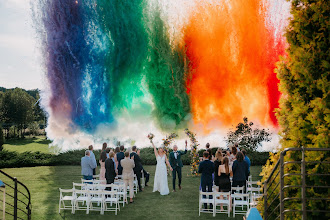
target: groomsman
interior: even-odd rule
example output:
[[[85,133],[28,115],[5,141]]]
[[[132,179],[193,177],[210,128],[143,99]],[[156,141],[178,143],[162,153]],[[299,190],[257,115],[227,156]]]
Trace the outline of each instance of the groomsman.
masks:
[[[142,192],[143,190],[141,184],[141,179],[142,175],[141,171],[143,170],[142,161],[139,155],[140,153],[139,149],[137,152],[137,148],[138,147],[134,146],[132,148],[132,153],[130,154],[130,158],[134,160],[135,166],[133,170],[136,175],[138,183],[139,191]]]
[[[201,179],[201,183],[202,191],[205,192],[212,192],[212,184],[213,186],[212,174],[214,171],[214,169],[215,167],[213,162],[209,160],[209,152],[207,151],[206,150],[203,154],[203,158],[204,160],[200,163],[198,173],[202,173]],[[205,202],[204,207],[206,209],[207,209],[207,205]],[[213,209],[213,207],[211,203],[210,209]],[[210,196],[210,199],[212,199],[212,196]]]
[[[178,184],[180,191],[181,189],[182,171],[183,164],[181,159],[181,155],[183,155],[187,153],[187,141],[185,141],[185,151],[178,151],[178,149],[177,145],[174,145],[173,150],[170,154],[169,157],[169,161],[172,168],[173,169],[172,174],[173,192],[177,191],[175,190],[176,174],[178,175]]]

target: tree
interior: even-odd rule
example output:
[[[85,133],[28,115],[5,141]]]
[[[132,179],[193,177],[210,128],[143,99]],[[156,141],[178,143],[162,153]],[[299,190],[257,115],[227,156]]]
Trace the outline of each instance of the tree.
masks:
[[[229,144],[233,144],[237,143],[238,145],[243,147],[249,150],[254,151],[259,147],[257,146],[261,146],[263,141],[269,142],[271,139],[269,131],[265,129],[253,128],[251,127],[254,125],[253,122],[248,122],[248,118],[244,116],[243,120],[243,124],[241,121],[236,127],[236,130],[227,132],[227,138],[224,140]]]
[[[281,145],[282,149],[295,147],[316,148],[325,148],[329,147],[330,109],[330,85],[329,81],[330,77],[329,34],[329,29],[330,1],[326,0],[310,1],[312,0],[293,0],[291,3],[291,11],[292,17],[286,32],[286,37],[289,44],[287,51],[288,56],[282,59],[277,65],[277,69],[275,70],[280,81],[279,87],[282,94],[280,101],[280,107],[277,111],[277,117],[280,125]],[[330,156],[329,152],[306,152],[306,158],[310,161],[322,161],[329,160]],[[316,164],[309,164],[306,168],[308,173],[329,173],[330,169],[328,165]],[[325,178],[320,176],[308,176],[307,181],[309,185],[316,185],[329,186],[329,178]],[[265,180],[279,157],[279,153],[271,156],[261,174]],[[308,201],[308,209],[328,210],[327,201],[314,201]],[[308,193],[314,197],[322,197],[328,194],[328,189],[316,188],[308,189]],[[288,189],[285,196],[294,197],[300,197],[299,191],[292,189]],[[288,185],[300,185],[299,178],[292,177],[286,179]],[[293,165],[286,166],[286,173],[294,173],[298,171],[297,166]],[[300,160],[300,153],[288,153],[287,158],[295,160]],[[311,212],[308,217],[322,218],[326,216],[321,212]],[[287,219],[301,219],[301,216],[297,213],[287,213]],[[299,205],[299,201],[292,201],[289,208],[296,209]]]
[[[3,128],[0,126],[0,151],[4,150],[3,149],[4,139],[3,131]]]

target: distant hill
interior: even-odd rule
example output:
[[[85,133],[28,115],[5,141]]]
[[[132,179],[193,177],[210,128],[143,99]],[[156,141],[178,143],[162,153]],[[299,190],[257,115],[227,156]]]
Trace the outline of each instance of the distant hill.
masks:
[[[39,89],[27,90],[20,88],[23,90],[36,99],[37,99],[37,94],[39,93]],[[0,87],[0,92],[5,92],[10,90],[14,90],[16,88],[9,88],[9,89],[2,87]]]

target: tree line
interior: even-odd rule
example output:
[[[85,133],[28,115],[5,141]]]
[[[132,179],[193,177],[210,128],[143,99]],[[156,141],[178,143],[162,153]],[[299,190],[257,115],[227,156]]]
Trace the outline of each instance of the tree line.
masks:
[[[1,133],[6,139],[13,138],[23,138],[27,133],[30,134],[37,135],[39,131],[45,127],[46,122],[46,118],[45,113],[42,109],[39,104],[40,95],[39,94],[39,90],[25,90],[20,88],[8,89],[0,87],[0,128],[1,126],[0,139],[1,139]],[[2,141],[4,140],[0,140],[0,146]]]

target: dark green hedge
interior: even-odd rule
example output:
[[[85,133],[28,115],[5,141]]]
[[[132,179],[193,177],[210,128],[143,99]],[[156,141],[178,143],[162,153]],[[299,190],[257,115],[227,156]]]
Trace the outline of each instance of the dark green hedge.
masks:
[[[0,168],[26,167],[41,166],[47,166],[70,165],[80,165],[81,158],[84,154],[85,150],[83,149],[81,150],[74,150],[61,153],[57,155],[37,152],[30,152],[20,153],[9,151],[4,150],[0,152]],[[144,165],[156,165],[156,159],[154,153],[153,148],[142,148],[140,155]],[[265,164],[269,154],[268,152],[248,152],[249,157],[252,165],[263,165]],[[189,165],[191,160],[190,151],[181,157],[184,165]],[[101,151],[94,151],[97,160],[97,162]],[[204,150],[200,150],[198,154],[203,155]],[[212,151],[216,151],[215,147]]]

